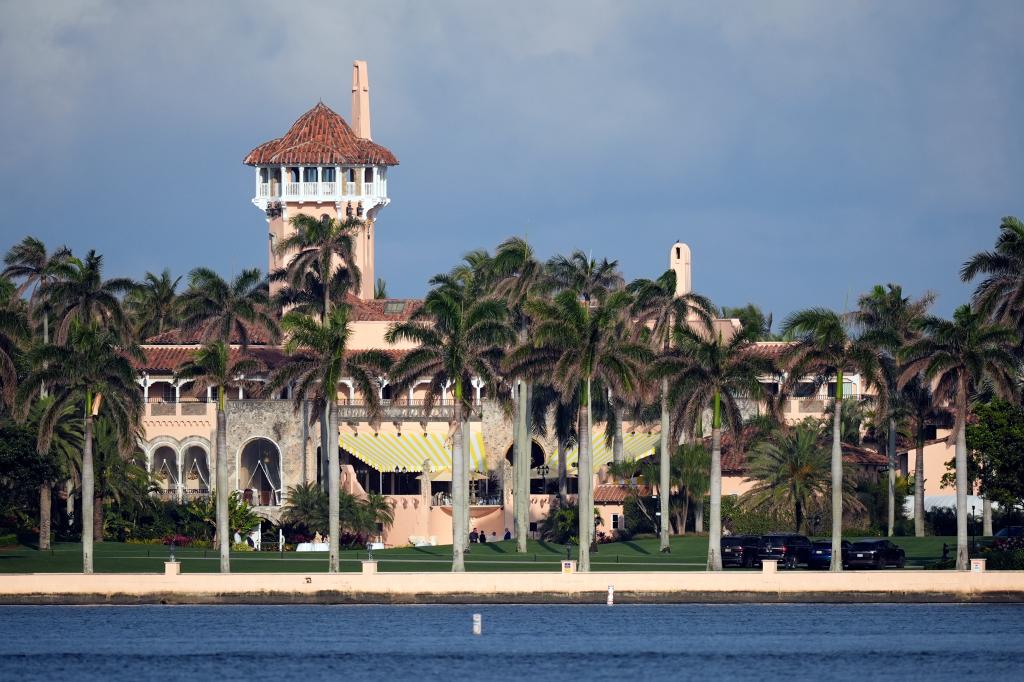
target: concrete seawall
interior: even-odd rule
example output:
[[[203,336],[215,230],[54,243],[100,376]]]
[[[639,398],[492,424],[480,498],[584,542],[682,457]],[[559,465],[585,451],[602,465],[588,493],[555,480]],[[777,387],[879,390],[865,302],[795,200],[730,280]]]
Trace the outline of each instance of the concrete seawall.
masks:
[[[370,570],[361,574],[153,574],[21,574],[0,576],[0,604],[283,603],[604,603],[610,586],[614,586],[616,603],[758,602],[1024,602],[1024,572],[889,571],[828,573],[824,572],[648,572],[568,574],[519,572],[509,573],[376,573]]]

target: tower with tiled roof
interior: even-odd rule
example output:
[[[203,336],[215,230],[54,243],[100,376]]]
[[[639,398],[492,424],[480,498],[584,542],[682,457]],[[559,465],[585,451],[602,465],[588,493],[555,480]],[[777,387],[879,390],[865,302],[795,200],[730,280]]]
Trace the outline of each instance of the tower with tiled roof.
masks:
[[[398,159],[386,148],[371,141],[369,95],[366,61],[355,61],[353,65],[351,126],[338,114],[320,102],[298,119],[284,135],[259,145],[245,157],[244,163],[255,168],[256,185],[253,203],[266,214],[269,234],[268,272],[286,265],[288,255],[275,253],[275,244],[291,232],[290,219],[299,214],[336,219],[358,218],[364,221],[356,236],[355,257],[361,273],[359,296],[372,299],[375,279],[374,259],[375,223],[378,212],[390,202],[388,191],[388,167],[398,165]]]

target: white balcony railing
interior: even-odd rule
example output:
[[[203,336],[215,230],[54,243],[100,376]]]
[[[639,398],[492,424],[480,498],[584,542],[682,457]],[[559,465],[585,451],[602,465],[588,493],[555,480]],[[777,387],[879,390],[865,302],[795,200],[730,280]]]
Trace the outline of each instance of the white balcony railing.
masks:
[[[325,182],[321,184],[321,190],[324,195],[330,196],[334,196],[336,192],[336,183],[332,182]]]
[[[318,182],[303,182],[302,192],[303,196],[310,197],[320,196],[319,195],[320,190]]]
[[[345,195],[350,196],[354,196],[356,193],[356,182],[345,182]]]
[[[372,196],[377,194],[376,187],[376,183],[371,182],[369,183],[365,183],[363,187],[363,196]]]
[[[258,187],[258,197],[265,197],[269,196],[269,183],[260,183]]]
[[[289,182],[285,184],[285,189],[284,193],[288,196],[298,196],[300,193],[301,184],[296,182]]]

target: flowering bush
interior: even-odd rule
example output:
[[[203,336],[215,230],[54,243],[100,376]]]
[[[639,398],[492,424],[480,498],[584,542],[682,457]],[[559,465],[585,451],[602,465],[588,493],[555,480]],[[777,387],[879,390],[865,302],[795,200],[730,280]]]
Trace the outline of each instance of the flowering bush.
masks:
[[[192,541],[190,537],[178,534],[166,535],[162,540],[162,544],[167,545],[173,545],[181,547],[186,547],[190,545]]]

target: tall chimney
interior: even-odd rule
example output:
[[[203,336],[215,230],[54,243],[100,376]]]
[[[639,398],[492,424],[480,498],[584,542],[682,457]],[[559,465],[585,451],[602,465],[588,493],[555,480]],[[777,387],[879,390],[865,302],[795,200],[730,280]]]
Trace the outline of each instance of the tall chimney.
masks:
[[[367,73],[367,65],[365,61],[353,61],[352,91],[352,103],[351,126],[355,134],[359,137],[367,140],[371,139],[368,78]]]

